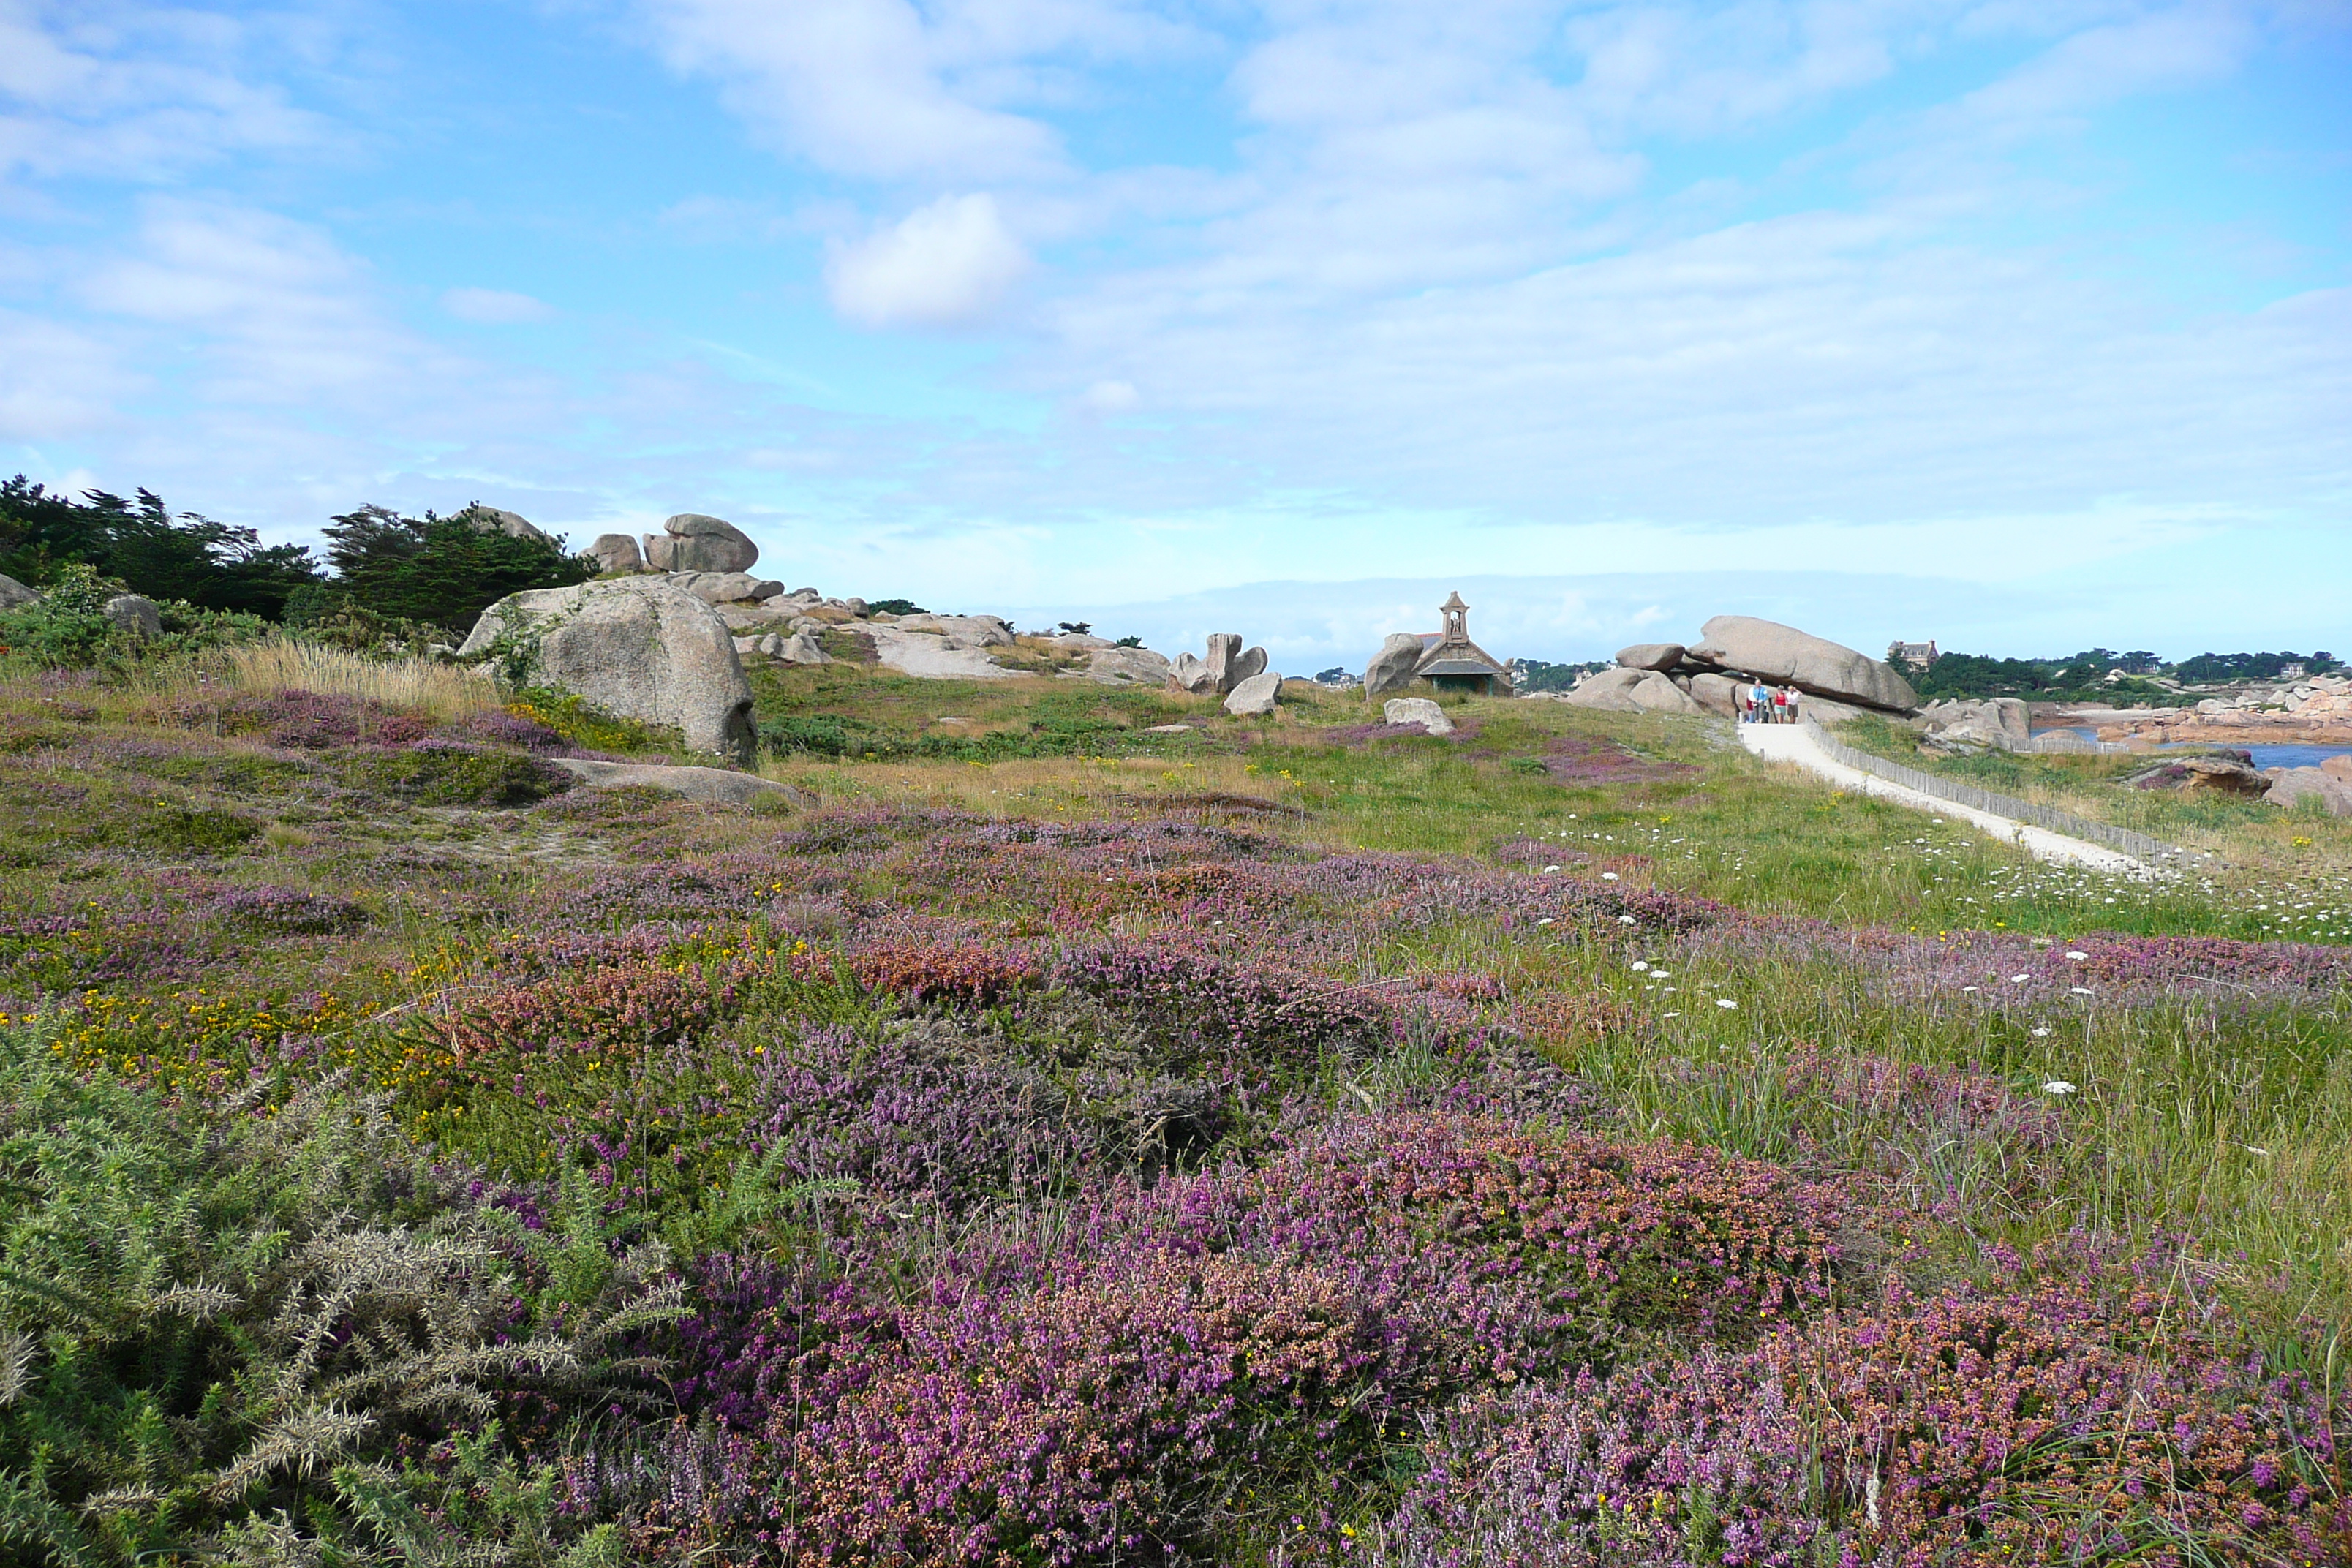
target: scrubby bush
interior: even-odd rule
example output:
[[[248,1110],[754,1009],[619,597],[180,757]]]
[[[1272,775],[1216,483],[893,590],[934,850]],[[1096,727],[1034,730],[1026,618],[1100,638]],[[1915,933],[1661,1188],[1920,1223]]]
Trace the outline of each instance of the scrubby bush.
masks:
[[[571,774],[535,757],[502,750],[427,739],[399,749],[371,752],[353,757],[345,769],[353,784],[423,805],[497,807],[527,805],[570,789],[575,782]]]
[[[0,1543],[11,1563],[125,1564],[163,1552],[215,1553],[225,1535],[340,1538],[365,1554],[402,1510],[396,1462],[498,1416],[537,1433],[587,1412],[648,1403],[650,1365],[630,1354],[630,1337],[677,1314],[678,1292],[657,1251],[614,1248],[584,1189],[574,1189],[547,1228],[531,1230],[425,1161],[373,1100],[347,1099],[328,1080],[273,1109],[268,1082],[217,1102],[177,1101],[106,1078],[79,1078],[61,1066],[42,1026],[0,1027]]]

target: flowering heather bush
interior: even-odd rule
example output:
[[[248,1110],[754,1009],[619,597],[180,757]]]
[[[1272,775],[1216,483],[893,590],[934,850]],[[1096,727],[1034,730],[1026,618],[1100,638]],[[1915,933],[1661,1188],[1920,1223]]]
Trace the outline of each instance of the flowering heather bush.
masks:
[[[1025,1560],[1061,1563],[1116,1552],[1152,1558],[1160,1542],[1200,1537],[1247,1507],[1242,1493],[1275,1479],[1375,1448],[1399,1385],[1418,1360],[1401,1282],[1393,1271],[1143,1247],[1114,1255],[1030,1293],[980,1292],[952,1305],[900,1313],[889,1369],[803,1435],[793,1500],[802,1512],[795,1553],[802,1561],[979,1563]]]
[[[227,919],[268,930],[307,934],[325,934],[352,929],[366,921],[367,910],[352,900],[291,888],[264,885],[235,889],[221,893],[209,901],[208,910]]]
[[[1545,771],[1562,783],[1636,783],[1695,775],[1699,770],[1686,764],[1654,761],[1636,756],[1612,742],[1590,737],[1560,736],[1549,744],[1542,760]]]
[[[226,735],[250,735],[280,749],[320,750],[354,746],[395,747],[424,739],[430,728],[425,721],[363,698],[291,689],[273,694],[235,693],[178,702],[165,711],[164,721],[179,727]]]
[[[2352,1493],[2333,1426],[2351,1415],[2301,1376],[2266,1376],[2259,1356],[2188,1322],[2185,1305],[2144,1290],[2116,1301],[2080,1286],[2055,1284],[2011,1292],[1912,1297],[1896,1285],[1876,1307],[1789,1328],[1743,1353],[1717,1351],[1466,1404],[1433,1433],[1431,1468],[1368,1555],[1381,1564],[1783,1563],[2337,1563],[2352,1549]]]
[[[848,962],[852,974],[866,988],[886,995],[907,996],[919,1002],[948,1000],[969,1004],[989,1004],[1036,983],[1043,970],[1034,956],[1027,952],[974,945],[922,945],[900,942],[883,942],[854,952]]]
[[[522,1058],[566,1053],[601,1055],[667,1044],[701,1030],[738,1010],[750,978],[749,966],[714,973],[688,964],[623,963],[506,989],[468,1006],[438,1031],[456,1061],[476,1081],[491,1082]]]
[[[872,1293],[884,1271],[856,1262],[839,1280],[756,1265],[721,1269],[711,1308],[686,1328],[688,1390],[698,1405],[735,1423],[765,1407],[771,1519],[789,1561],[998,1562],[1201,1550],[1286,1485],[1321,1475],[1330,1510],[1382,1481],[1394,1436],[1466,1387],[1501,1385],[1616,1355],[1631,1334],[1666,1332],[1737,1337],[1824,1300],[1835,1279],[1845,1201],[1838,1190],[1706,1151],[1534,1134],[1500,1123],[1407,1115],[1303,1125],[1266,1164],[1095,1184],[1064,1226],[1042,1230],[1017,1210],[963,1232],[955,1250],[919,1264],[911,1294],[891,1301]]]
[[[938,1021],[905,1026],[873,1041],[837,1028],[816,1028],[767,1048],[745,1093],[748,1144],[776,1161],[780,1180],[848,1178],[858,1184],[865,1205],[879,1210],[965,1210],[986,1197],[1040,1194],[1103,1163],[1120,1170],[1139,1156],[1147,1131],[1172,1131],[1150,1094],[1155,1079],[1134,1069],[1055,1074],[1043,1065],[1008,1058],[1003,1043]],[[1213,1137],[1216,1098],[1195,1110]]]
[[[1266,965],[1235,966],[1163,944],[1121,943],[1065,952],[1049,969],[1048,982],[1087,994],[1140,1026],[1171,1070],[1251,1071],[1274,1079],[1306,1075],[1328,1058],[1363,1054],[1390,1037],[1387,1009],[1322,974]]]
[[[1528,1372],[1556,1359],[1604,1361],[1628,1331],[1652,1330],[1739,1335],[1826,1302],[1837,1280],[1853,1202],[1840,1184],[1801,1181],[1779,1167],[1677,1143],[1624,1143],[1441,1117],[1401,1116],[1339,1121],[1255,1173],[1250,1192],[1262,1211],[1380,1252],[1408,1252],[1445,1276],[1526,1293],[1526,1352],[1491,1347],[1494,1356],[1533,1354]]]

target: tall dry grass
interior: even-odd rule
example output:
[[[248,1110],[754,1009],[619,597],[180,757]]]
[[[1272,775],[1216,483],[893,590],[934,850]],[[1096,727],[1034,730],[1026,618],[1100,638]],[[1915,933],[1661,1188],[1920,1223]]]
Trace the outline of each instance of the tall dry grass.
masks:
[[[420,658],[372,658],[332,647],[276,637],[201,656],[143,666],[112,680],[71,686],[71,698],[110,722],[144,722],[162,706],[232,691],[268,695],[290,689],[356,697],[418,711],[439,722],[452,722],[502,703],[504,696],[493,677],[480,670]],[[0,672],[0,705],[34,705],[58,694],[55,675],[28,666]]]
[[[334,647],[275,637],[227,651],[221,672],[238,689],[263,692],[293,689],[355,697],[421,711],[438,721],[450,721],[499,703],[502,696],[495,680],[487,671],[423,658],[372,659]]]

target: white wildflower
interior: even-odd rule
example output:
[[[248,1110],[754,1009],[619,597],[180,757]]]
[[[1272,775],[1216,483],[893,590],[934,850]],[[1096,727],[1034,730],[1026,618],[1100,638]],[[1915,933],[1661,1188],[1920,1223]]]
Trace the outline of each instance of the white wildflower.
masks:
[[[1619,874],[1614,872],[1603,872],[1602,880],[1613,882],[1619,879]]]
[[[2032,1032],[2034,1037],[2040,1038],[2049,1037],[2053,1031],[2046,1026],[2035,1027]]]
[[[2077,1086],[2071,1082],[2061,1079],[2053,1079],[2045,1082],[2042,1086],[2044,1092],[2055,1096],[2066,1096],[2077,1092]]]
[[[2074,950],[2069,950],[2064,955],[2068,961],[2079,963],[2087,961],[2089,955],[2084,952]]]
[[[1727,998],[1717,998],[1716,1004],[1718,1007],[1724,1009],[1737,1009],[1738,1004],[1735,1000]]]
[[[1635,960],[1630,966],[1632,970],[1637,973],[1649,971],[1650,965],[1646,961]]]

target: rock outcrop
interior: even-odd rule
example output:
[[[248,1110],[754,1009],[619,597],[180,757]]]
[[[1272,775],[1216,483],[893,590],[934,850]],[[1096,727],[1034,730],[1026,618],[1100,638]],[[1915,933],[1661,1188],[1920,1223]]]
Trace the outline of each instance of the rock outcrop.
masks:
[[[1263,716],[1273,712],[1277,704],[1282,678],[1277,671],[1261,670],[1238,682],[1225,699],[1223,706],[1226,713],[1238,717]]]
[[[117,626],[139,637],[156,637],[162,634],[160,609],[153,601],[143,595],[135,594],[121,594],[108,599],[100,610],[104,617]]]
[[[645,560],[656,570],[667,572],[746,573],[758,559],[758,546],[732,523],[705,514],[683,513],[667,519],[662,534],[646,534],[644,546]]]
[[[1097,648],[1088,656],[1085,673],[1088,679],[1108,685],[1160,685],[1171,679],[1171,663],[1163,656],[1147,648],[1113,645]]]
[[[1381,710],[1384,723],[1393,726],[1417,726],[1433,735],[1442,736],[1453,734],[1454,727],[1442,708],[1433,700],[1424,698],[1397,698],[1385,700]]]
[[[1881,660],[1790,626],[1749,616],[1718,616],[1704,623],[1702,641],[1686,651],[1696,663],[1759,678],[1775,684],[1792,684],[1803,692],[1885,711],[1908,714],[1918,707],[1916,695],[1906,680]]]
[[[501,509],[484,506],[477,502],[468,510],[477,526],[487,531],[496,531],[508,537],[530,540],[552,545],[555,540],[518,513]]]
[[[2124,786],[2140,790],[2181,790],[2244,796],[2265,795],[2273,786],[2273,779],[2253,768],[2247,752],[2215,756],[2175,757],[2161,760],[2123,777],[2119,782]]]
[[[1650,711],[1677,714],[1698,714],[1706,710],[1667,675],[1654,670],[1621,667],[1597,672],[1567,695],[1566,700],[1572,705],[1609,711]]]
[[[39,605],[43,597],[38,592],[5,574],[0,574],[0,611],[12,610]]]
[[[1412,685],[1413,672],[1425,650],[1420,637],[1412,634],[1390,634],[1363,672],[1363,687],[1367,700],[1376,700]]]
[[[597,563],[601,573],[607,575],[632,574],[646,570],[646,563],[637,538],[623,533],[606,533],[597,537],[587,552]]]
[[[1608,711],[1633,712],[1641,710],[1631,696],[1633,688],[1647,679],[1657,678],[1655,672],[1621,667],[1594,672],[1569,692],[1564,700],[1571,705]]]
[[[893,625],[899,633],[926,633],[940,636],[950,649],[978,649],[994,647],[1013,647],[1017,642],[1009,622],[993,616],[946,616],[925,614],[902,616]]]
[[[753,756],[752,699],[728,625],[709,605],[661,577],[635,577],[520,593],[499,600],[484,612],[459,651],[461,658],[501,654],[526,680],[568,690],[614,715],[679,730],[689,748],[748,763]]]
[[[758,579],[747,573],[678,572],[668,574],[672,584],[709,604],[760,603],[782,595],[785,589],[780,581]]]
[[[2024,701],[2011,697],[1977,700],[1956,699],[1929,705],[1919,714],[1930,737],[1941,737],[1945,742],[2016,751],[2027,750],[2032,742],[2030,710]]]
[[[553,765],[575,775],[587,788],[597,790],[628,787],[645,787],[714,804],[747,804],[759,799],[779,799],[804,807],[817,804],[814,795],[751,773],[717,768],[643,764],[572,758],[550,758]]]
[[[1673,671],[1684,662],[1686,651],[1685,645],[1664,643],[1660,644],[1634,645],[1620,650],[1615,657],[1615,663],[1622,668],[1659,671]]]
[[[1690,678],[1690,695],[1703,712],[1735,720],[1739,713],[1739,693],[1743,683],[1731,677],[1713,672],[1701,672]]]
[[[2309,800],[2318,800],[2332,816],[2352,816],[2352,782],[2318,767],[2300,767],[2281,771],[2263,797],[2269,803],[2292,809]]]
[[[1207,694],[1213,678],[1206,661],[1188,651],[1179,653],[1171,662],[1169,678],[1170,683],[1178,689],[1195,695]]]

